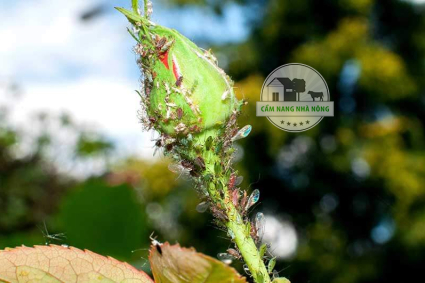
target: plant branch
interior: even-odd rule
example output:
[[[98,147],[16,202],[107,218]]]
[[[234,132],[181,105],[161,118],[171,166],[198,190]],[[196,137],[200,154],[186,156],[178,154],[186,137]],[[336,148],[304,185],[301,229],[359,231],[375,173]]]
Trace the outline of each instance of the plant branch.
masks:
[[[233,189],[228,187],[229,179],[227,172],[232,169],[221,166],[221,170],[217,172],[217,164],[220,164],[222,160],[221,156],[210,150],[203,153],[206,168],[204,172],[204,185],[207,189],[210,197],[210,204],[213,214],[216,209],[219,209],[225,213],[227,219],[222,219],[225,224],[225,227],[244,260],[256,283],[270,283],[271,280],[261,254],[254,240],[250,234],[252,225],[248,219],[243,217],[240,212],[241,208],[236,207],[229,192]],[[216,130],[207,131],[197,138],[201,142],[205,141],[210,136],[219,136]],[[212,174],[212,179],[205,177]]]

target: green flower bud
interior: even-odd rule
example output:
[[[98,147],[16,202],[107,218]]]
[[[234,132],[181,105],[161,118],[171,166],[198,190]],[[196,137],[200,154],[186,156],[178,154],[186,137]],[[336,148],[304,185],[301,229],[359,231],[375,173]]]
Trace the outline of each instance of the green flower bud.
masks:
[[[120,8],[116,8],[128,18],[134,29],[130,32],[137,41],[135,52],[140,55],[138,62],[144,75],[144,95],[140,95],[147,114],[143,121],[147,128],[154,128],[163,133],[173,137],[186,135],[190,133],[198,133],[218,125],[224,125],[233,113],[238,112],[241,104],[235,97],[233,90],[233,83],[223,70],[218,67],[216,58],[208,51],[201,49],[188,39],[175,30],[151,23],[147,18],[138,14],[137,9],[130,11]]]

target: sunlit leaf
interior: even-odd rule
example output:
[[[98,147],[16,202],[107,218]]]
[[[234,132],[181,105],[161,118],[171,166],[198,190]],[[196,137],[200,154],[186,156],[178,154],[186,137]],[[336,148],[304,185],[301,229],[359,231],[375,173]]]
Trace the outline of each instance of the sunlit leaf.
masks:
[[[49,246],[21,247],[0,251],[0,282],[86,282],[110,282],[143,283],[154,283],[144,272],[138,270],[126,263],[120,262],[112,258],[99,255],[89,251],[84,251],[71,247],[55,246]]]
[[[225,283],[229,282],[238,283],[246,283],[245,278],[238,274],[235,270],[216,259],[197,252],[192,248],[190,249],[182,248],[178,245],[171,246],[169,243],[165,243],[160,246],[153,246],[150,251],[149,261],[150,260],[152,272],[157,283],[180,283],[187,282],[196,283],[200,282],[205,283]]]

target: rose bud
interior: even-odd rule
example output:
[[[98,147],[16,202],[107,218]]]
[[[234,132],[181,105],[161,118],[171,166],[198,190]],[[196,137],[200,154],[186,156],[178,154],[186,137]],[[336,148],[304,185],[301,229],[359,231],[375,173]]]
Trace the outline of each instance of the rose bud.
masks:
[[[153,128],[164,134],[172,137],[185,136],[190,133],[195,134],[214,127],[224,125],[233,114],[238,112],[242,103],[236,99],[233,89],[233,83],[223,70],[218,67],[216,58],[208,51],[202,49],[175,30],[152,23],[147,16],[141,16],[135,8],[133,12],[122,8],[116,8],[125,15],[133,26],[133,30],[129,30],[137,44],[134,50],[140,56],[138,63],[144,76],[143,85],[142,103],[146,113],[146,117],[142,118],[146,128]]]

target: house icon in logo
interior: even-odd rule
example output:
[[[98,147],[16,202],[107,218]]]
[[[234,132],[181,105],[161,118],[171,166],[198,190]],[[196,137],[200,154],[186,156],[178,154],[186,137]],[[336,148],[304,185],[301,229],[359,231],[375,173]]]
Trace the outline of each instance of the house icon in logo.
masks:
[[[286,77],[275,78],[267,85],[268,93],[268,101],[299,101],[299,92],[305,92],[306,85],[305,80],[295,78],[292,80]],[[297,96],[298,93],[298,98]]]

